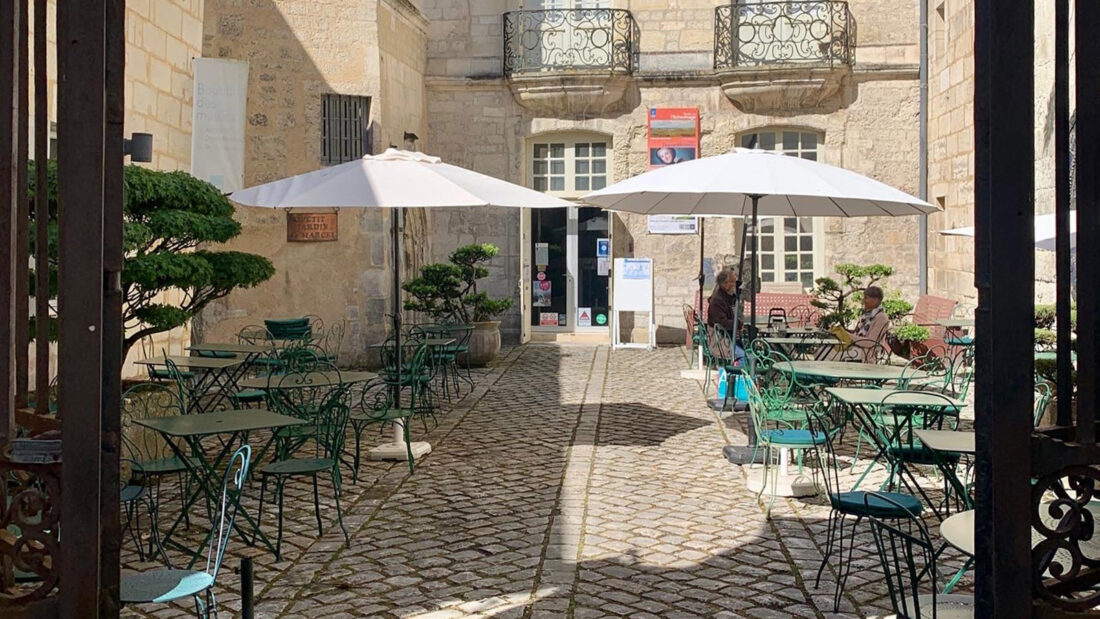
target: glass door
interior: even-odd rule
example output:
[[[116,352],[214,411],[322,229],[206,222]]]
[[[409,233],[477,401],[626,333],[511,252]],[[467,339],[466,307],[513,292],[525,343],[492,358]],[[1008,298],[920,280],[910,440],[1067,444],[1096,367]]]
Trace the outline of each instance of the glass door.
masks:
[[[559,209],[532,209],[531,214],[531,309],[529,323],[534,331],[566,332],[585,331],[606,332],[609,321],[609,270],[611,257],[608,214],[601,209],[588,207],[570,207]]]

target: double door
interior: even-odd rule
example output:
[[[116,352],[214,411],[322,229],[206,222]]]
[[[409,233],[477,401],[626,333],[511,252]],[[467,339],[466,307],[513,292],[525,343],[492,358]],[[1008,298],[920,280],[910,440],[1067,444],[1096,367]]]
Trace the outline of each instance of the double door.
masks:
[[[601,209],[589,207],[570,207],[558,209],[531,209],[530,216],[528,272],[530,297],[525,304],[529,309],[528,327],[533,331],[552,332],[590,332],[607,334],[610,320],[610,289],[611,242],[608,213]]]

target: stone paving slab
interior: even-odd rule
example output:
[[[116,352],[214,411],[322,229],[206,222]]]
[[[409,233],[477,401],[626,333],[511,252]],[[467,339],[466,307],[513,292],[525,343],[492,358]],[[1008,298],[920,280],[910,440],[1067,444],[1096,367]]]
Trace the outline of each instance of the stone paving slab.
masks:
[[[406,464],[364,461],[356,485],[345,478],[341,503],[351,542],[347,548],[335,522],[332,484],[321,478],[323,535],[317,535],[310,483],[295,481],[287,485],[283,560],[232,538],[216,591],[222,616],[240,616],[239,578],[235,570],[244,556],[255,558],[257,617],[539,618],[544,617],[806,617],[886,615],[890,606],[867,524],[857,529],[850,577],[839,615],[832,614],[833,566],[825,568],[819,588],[814,582],[823,551],[829,507],[823,498],[776,500],[769,521],[756,494],[746,489],[742,470],[721,458],[724,444],[744,444],[744,414],[718,416],[705,406],[700,383],[678,377],[687,360],[683,348],[614,351],[598,346],[529,345],[506,350],[494,368],[476,371],[476,387],[442,412],[437,428],[414,427],[414,439],[429,440],[434,448],[410,477]],[[125,608],[125,617],[190,617],[190,605],[144,605]],[[124,543],[124,570],[150,569],[156,564],[139,561],[132,539]],[[161,520],[174,516],[177,489],[166,485]],[[943,560],[941,584],[962,561],[949,550]],[[263,530],[274,536],[274,513],[265,506]],[[384,438],[372,429],[364,437],[364,450]],[[245,508],[254,509],[259,488],[249,488]],[[197,543],[198,525],[184,535]],[[876,470],[866,488],[884,478]]]

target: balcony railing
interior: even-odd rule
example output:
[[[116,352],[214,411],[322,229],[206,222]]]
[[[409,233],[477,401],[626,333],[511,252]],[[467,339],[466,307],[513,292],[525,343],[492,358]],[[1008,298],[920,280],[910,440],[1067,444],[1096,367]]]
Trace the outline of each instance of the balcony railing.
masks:
[[[504,73],[508,75],[522,73],[597,69],[629,73],[636,70],[639,34],[637,25],[630,11],[618,9],[565,9],[561,10],[531,10],[506,12],[503,19]]]
[[[855,24],[847,3],[842,1],[767,2],[737,3],[717,7],[715,11],[715,34],[714,67],[719,70],[742,67],[791,66],[850,66],[854,60]]]

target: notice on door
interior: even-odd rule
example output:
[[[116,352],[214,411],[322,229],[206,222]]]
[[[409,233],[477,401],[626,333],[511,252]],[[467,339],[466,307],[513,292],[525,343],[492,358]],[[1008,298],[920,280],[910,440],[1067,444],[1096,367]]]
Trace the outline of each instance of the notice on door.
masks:
[[[533,292],[532,307],[547,307],[551,306],[552,292],[552,285],[550,281],[546,280],[534,282],[532,288]]]
[[[546,266],[549,264],[548,252],[548,243],[535,243],[535,257],[534,261],[539,271],[544,271]]]
[[[592,313],[590,307],[583,307],[578,309],[577,327],[592,327]]]
[[[546,313],[542,311],[539,315],[540,319],[539,326],[548,326],[555,327],[559,325],[558,318],[558,314],[555,312]]]

